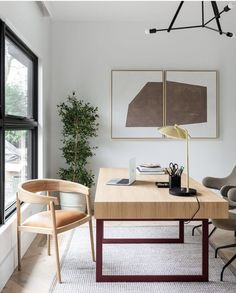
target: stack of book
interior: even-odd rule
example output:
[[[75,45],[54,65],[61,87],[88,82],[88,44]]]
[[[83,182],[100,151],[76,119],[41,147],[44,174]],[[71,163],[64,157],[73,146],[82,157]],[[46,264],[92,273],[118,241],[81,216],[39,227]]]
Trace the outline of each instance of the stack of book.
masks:
[[[137,166],[137,170],[138,174],[145,175],[162,175],[166,174],[165,169],[166,168],[162,168],[160,165],[156,164],[145,164]]]

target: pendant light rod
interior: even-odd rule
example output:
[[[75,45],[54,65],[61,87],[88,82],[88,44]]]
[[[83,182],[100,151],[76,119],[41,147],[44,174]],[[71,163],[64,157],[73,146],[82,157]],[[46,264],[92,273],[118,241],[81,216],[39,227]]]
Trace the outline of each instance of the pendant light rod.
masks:
[[[167,28],[167,32],[170,32],[178,15],[181,9],[184,2],[185,1],[181,1],[173,18],[168,29]]]
[[[196,28],[200,28],[203,26],[201,25],[194,25],[190,26],[176,27],[175,27],[170,30],[176,30],[187,29]],[[169,30],[167,29],[158,29],[152,28],[154,29],[150,29],[149,32],[151,34],[158,32],[167,31]]]
[[[204,24],[205,25],[209,24],[211,22],[215,19],[215,16],[213,17]],[[219,14],[220,15],[225,12],[227,12],[223,9]],[[227,6],[226,5],[226,7],[227,7]]]
[[[217,4],[216,5],[216,1],[211,1],[211,3],[215,17],[216,23],[220,34],[222,35],[222,30],[221,25],[219,20],[220,16],[220,15]]]
[[[202,1],[202,27],[204,27],[204,1]]]
[[[235,35],[233,33],[229,32],[223,32],[222,30],[222,34],[223,34],[229,37],[233,37]],[[208,26],[205,26],[206,29],[212,30],[219,33],[220,32],[216,29]]]

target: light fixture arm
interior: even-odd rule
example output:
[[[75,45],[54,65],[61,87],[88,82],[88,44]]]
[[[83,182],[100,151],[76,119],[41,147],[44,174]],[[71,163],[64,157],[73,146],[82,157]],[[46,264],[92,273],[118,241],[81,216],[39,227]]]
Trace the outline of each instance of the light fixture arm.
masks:
[[[220,34],[222,35],[222,30],[221,25],[219,20],[220,16],[220,15],[216,1],[211,1],[212,6],[215,17],[216,23]]]
[[[205,23],[204,22],[204,26],[205,26],[211,22],[215,19],[215,16],[213,17]],[[223,14],[221,13],[227,12],[223,9],[220,13],[219,11],[219,15]]]
[[[185,1],[181,1],[173,18],[170,24],[168,30],[167,28],[167,32],[170,32],[178,15],[181,9],[184,2]]]

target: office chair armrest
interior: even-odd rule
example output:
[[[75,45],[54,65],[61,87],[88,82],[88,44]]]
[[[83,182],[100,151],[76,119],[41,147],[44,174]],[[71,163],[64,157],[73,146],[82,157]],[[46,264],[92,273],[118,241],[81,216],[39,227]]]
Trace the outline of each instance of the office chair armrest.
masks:
[[[235,207],[236,209],[236,187],[232,187],[234,188],[231,188],[228,192],[229,205],[232,207]]]
[[[205,177],[204,179],[203,177],[202,184],[205,186],[209,188],[220,190],[221,188],[224,184],[224,180],[223,178],[209,177]]]
[[[236,188],[236,186],[228,185],[224,185],[220,190],[221,195],[224,197],[228,197],[228,193],[230,189],[235,188]]]

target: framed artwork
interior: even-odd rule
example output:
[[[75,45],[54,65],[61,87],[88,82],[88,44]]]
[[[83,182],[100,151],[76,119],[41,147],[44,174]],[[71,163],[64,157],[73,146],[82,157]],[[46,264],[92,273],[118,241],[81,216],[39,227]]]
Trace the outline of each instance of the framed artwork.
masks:
[[[111,78],[112,82],[111,87],[112,91],[111,112],[111,138],[161,138],[161,135],[156,128],[164,125],[164,76],[163,71],[153,70],[113,70],[111,73]]]
[[[217,125],[217,71],[166,71],[165,76],[165,125],[172,125],[177,124],[187,128],[192,138],[216,138],[218,134]]]
[[[192,138],[215,138],[218,136],[217,117],[218,112],[217,81],[217,71],[200,71],[170,70],[166,71],[154,70],[113,70],[111,73],[111,138],[163,138],[157,129],[159,127],[177,124],[187,128]]]

